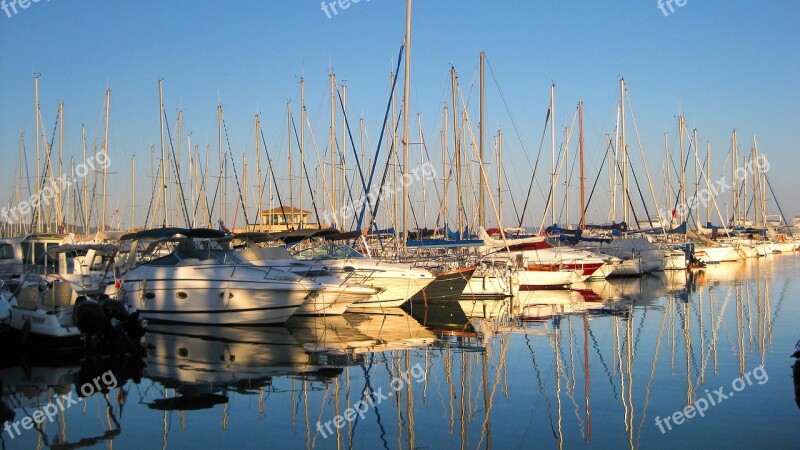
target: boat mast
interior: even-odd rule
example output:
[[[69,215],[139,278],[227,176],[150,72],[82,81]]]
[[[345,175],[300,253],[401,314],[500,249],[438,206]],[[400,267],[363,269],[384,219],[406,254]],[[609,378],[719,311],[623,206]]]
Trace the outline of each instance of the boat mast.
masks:
[[[686,204],[685,176],[684,135],[684,129],[685,125],[683,116],[679,114],[678,119],[679,123],[680,145],[680,168],[679,166],[680,174],[679,188],[681,203],[684,207]],[[684,208],[678,208],[683,212],[685,213]],[[680,220],[684,220],[684,217],[680,217]]]
[[[406,7],[405,59],[404,84],[403,119],[404,134],[403,139],[403,215],[402,221],[403,241],[403,248],[406,248],[408,238],[407,234],[408,230],[409,194],[406,181],[409,176],[409,122],[410,100],[411,47],[411,24],[412,0],[406,0]]]
[[[336,205],[337,201],[336,182],[336,120],[335,99],[336,85],[335,74],[331,71],[329,76],[330,82],[330,116],[329,139],[329,143],[331,163],[330,171],[331,187],[331,208],[335,215],[337,209]]]
[[[160,140],[161,159],[160,162],[160,191],[163,191],[164,211],[162,226],[167,228],[168,222],[168,215],[167,210],[168,206],[167,199],[165,171],[165,152],[164,129],[164,114],[163,91],[162,87],[163,79],[158,79],[159,99],[159,103],[160,107],[159,112]]]
[[[579,110],[579,143],[580,189],[580,200],[581,216],[579,229],[584,231],[586,222],[585,219],[585,191],[584,160],[584,145],[583,122],[583,102],[581,101],[578,106]]]
[[[732,143],[731,147],[732,158],[731,156],[732,164],[732,197],[733,195],[732,204],[733,213],[732,226],[738,226],[739,222],[739,182],[737,172],[739,162],[738,147],[738,142],[736,130],[734,129],[732,133]]]
[[[449,109],[446,105],[443,110],[442,147],[442,179],[443,187],[442,206],[441,208],[442,212],[441,217],[445,217],[445,226],[447,221],[447,198],[448,176],[448,172],[447,170],[449,154],[448,149],[448,129]]]
[[[670,156],[669,146],[668,135],[665,131],[664,135],[664,139],[665,157],[664,161],[665,179],[665,194],[664,198],[666,207],[668,208],[669,218],[669,223],[667,226],[668,229],[672,228],[672,218],[671,197],[670,199],[671,189]],[[662,216],[662,223],[664,219]]]
[[[347,118],[346,114],[347,110],[347,85],[343,83],[341,86],[342,108],[343,113],[342,128],[342,136],[339,155],[338,158],[340,158],[339,165],[341,173],[339,177],[339,191],[341,194],[341,201],[340,205],[347,205],[347,192],[346,179],[347,175],[346,171],[347,147],[348,136],[347,127]]]
[[[710,159],[711,145],[710,141],[707,141],[706,162],[706,169],[705,173],[706,185],[706,191],[709,197],[711,194],[709,177],[711,176],[711,161]],[[706,215],[707,223],[711,223],[711,205],[707,203],[706,206]]]
[[[257,174],[257,198],[256,223],[263,226],[261,222],[261,208],[263,199],[262,172],[261,168],[260,145],[260,141],[259,137],[260,133],[260,118],[257,113],[254,117],[255,143]]]
[[[485,120],[485,52],[481,50],[480,55],[480,103],[479,107],[480,111],[479,126],[479,163],[481,167],[481,171],[483,171],[484,150]],[[480,176],[480,186],[478,204],[478,218],[479,226],[485,228],[486,224],[485,197],[485,191],[487,188],[484,184],[484,177]]]
[[[177,139],[177,158],[172,151],[168,155],[168,159],[173,157],[176,171],[176,186],[177,184],[177,180],[181,180],[181,176],[182,146],[183,114],[182,110],[179,110],[177,117],[177,127],[176,133]],[[179,208],[177,207],[173,209],[173,224],[177,224],[180,221]],[[170,147],[172,150],[172,141],[170,138]],[[191,225],[185,222],[185,226],[189,227]],[[177,188],[182,190],[181,185]],[[168,170],[169,168],[169,164],[167,164]],[[184,220],[188,220],[187,216]]]
[[[131,221],[130,230],[135,228],[135,179],[135,161],[136,155],[134,154],[131,161],[131,184],[132,182],[131,191]]]
[[[34,108],[36,123],[36,129],[35,133],[36,143],[36,159],[37,163],[36,174],[36,197],[41,200],[40,160],[41,156],[40,143],[40,119],[39,96],[38,88],[39,74],[34,74],[35,100],[35,108]],[[41,221],[42,217],[41,212],[41,208],[36,208],[36,232],[41,232]],[[31,230],[32,233],[35,230]]]
[[[505,233],[502,229],[503,220],[502,219],[502,152],[503,146],[502,133],[502,129],[499,129],[497,135],[496,141],[497,153],[497,171],[498,205],[498,227],[501,228],[501,235],[505,236]]]
[[[224,176],[224,167],[227,159],[223,157],[222,142],[222,126],[223,114],[221,105],[219,103],[217,108],[218,128],[218,151],[220,190],[220,207],[219,220],[224,224],[226,218],[225,201],[225,186],[226,180]]]
[[[625,117],[625,81],[623,77],[620,81],[620,137],[621,141],[619,150],[621,153],[621,169],[622,195],[623,221],[629,225],[629,208],[630,200],[628,190],[627,168],[628,162],[628,158],[626,138]]]
[[[301,104],[300,106],[301,112],[300,144],[300,176],[299,199],[300,219],[298,224],[298,228],[302,228],[303,195],[304,160],[304,158],[305,120],[306,115],[304,85],[304,78],[301,76],[300,83]],[[293,210],[291,213],[292,220],[296,217]]]
[[[758,174],[756,169],[757,153],[755,146],[751,150],[751,161],[750,166],[753,180],[752,185],[753,193],[754,215],[754,226],[756,227],[760,226],[761,206],[759,196],[760,189],[759,184]],[[755,138],[754,140],[754,146],[755,144]]]
[[[550,106],[551,150],[551,193],[549,201],[550,201],[551,217],[551,224],[556,224],[555,211],[555,202],[556,186],[555,163],[555,108],[554,103],[555,83],[551,84]]]
[[[59,154],[59,184],[63,178],[63,105],[64,107],[63,101],[60,101],[58,109],[59,121],[59,146],[58,150]],[[63,192],[59,189],[57,194],[56,209],[56,225],[58,229],[64,223],[63,210]]]
[[[457,77],[455,69],[452,65],[451,68],[451,85],[452,95],[453,117],[454,158],[456,182],[457,202],[457,210],[458,236],[460,240],[462,227],[462,206],[460,193],[461,181],[460,158],[459,138],[458,115],[458,110],[456,100],[456,83]]]
[[[288,130],[287,134],[288,142],[288,147],[287,151],[288,155],[289,175],[289,199],[290,199],[289,203],[293,208],[294,202],[293,171],[292,156],[292,125],[291,104],[287,100],[287,124]],[[285,213],[283,204],[281,205],[282,213]],[[288,230],[290,223],[285,223]]]

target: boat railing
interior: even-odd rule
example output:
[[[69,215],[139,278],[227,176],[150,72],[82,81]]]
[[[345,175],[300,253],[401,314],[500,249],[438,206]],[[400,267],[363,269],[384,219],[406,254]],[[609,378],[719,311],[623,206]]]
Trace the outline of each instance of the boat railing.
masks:
[[[248,265],[243,264],[231,265],[208,264],[210,265],[206,265],[190,266],[195,270],[218,270],[221,268],[231,268],[230,278],[234,278],[237,272],[246,271],[254,272],[260,274],[264,274],[262,279],[266,280],[270,279],[282,281],[300,281],[300,276],[279,268]],[[277,274],[273,274],[273,272],[277,272]]]

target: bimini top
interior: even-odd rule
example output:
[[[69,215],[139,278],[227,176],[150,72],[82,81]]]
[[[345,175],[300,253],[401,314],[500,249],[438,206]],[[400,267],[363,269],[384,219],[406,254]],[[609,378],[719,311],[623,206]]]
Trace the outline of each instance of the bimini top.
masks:
[[[177,235],[182,235],[194,239],[218,239],[226,236],[226,233],[218,230],[206,228],[189,228],[167,227],[163,227],[126,234],[120,237],[120,241],[143,239],[159,239],[170,238]]]
[[[93,244],[69,244],[47,248],[47,255],[53,256],[62,253],[87,251],[93,250],[104,253],[113,253],[119,250],[118,249],[117,245],[92,243]]]

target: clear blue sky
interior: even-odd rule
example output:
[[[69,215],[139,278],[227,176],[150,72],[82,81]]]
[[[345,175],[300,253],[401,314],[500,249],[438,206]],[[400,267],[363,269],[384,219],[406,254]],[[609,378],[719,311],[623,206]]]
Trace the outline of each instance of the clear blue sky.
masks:
[[[389,89],[389,75],[403,37],[405,2],[397,0],[362,0],[328,19],[318,1],[98,1],[41,0],[9,17],[0,9],[0,149],[0,163],[8,169],[0,185],[0,204],[8,204],[17,171],[20,133],[25,132],[29,166],[34,167],[33,73],[40,73],[40,102],[49,140],[59,100],[65,101],[65,154],[81,155],[80,123],[85,123],[88,138],[102,141],[104,92],[108,86],[112,92],[110,143],[113,176],[109,182],[112,205],[124,209],[128,203],[130,157],[137,153],[137,201],[140,219],[149,198],[149,147],[159,144],[157,78],[164,77],[165,103],[173,132],[178,108],[184,111],[184,134],[192,132],[192,144],[216,149],[216,105],[222,104],[240,177],[242,152],[254,166],[253,115],[260,112],[279,175],[285,177],[286,158],[285,103],[291,99],[297,115],[300,75],[306,79],[306,104],[320,151],[327,145],[329,66],[348,86],[348,109],[354,126],[362,115],[373,143],[377,140]],[[556,120],[560,143],[579,101],[585,101],[589,178],[593,179],[602,157],[604,134],[613,132],[620,76],[626,79],[650,167],[656,179],[663,156],[663,132],[676,140],[676,114],[684,112],[690,129],[698,128],[701,142],[712,141],[715,178],[728,151],[731,130],[738,129],[743,152],[750,149],[753,134],[773,165],[769,175],[787,216],[800,213],[796,170],[800,127],[800,3],[795,1],[743,2],[690,0],[665,17],[654,0],[614,2],[471,2],[447,0],[417,0],[413,6],[412,113],[420,112],[427,141],[436,141],[443,106],[449,103],[449,67],[456,66],[465,97],[469,95],[471,120],[477,125],[477,54],[484,49],[497,81],[487,76],[487,137],[502,127],[505,134],[505,161],[518,206],[522,203],[543,125],[551,81],[556,83]],[[526,225],[538,224],[542,209],[541,193],[536,187]],[[539,183],[544,190],[548,176],[541,170]],[[606,193],[596,208],[605,211]],[[629,127],[629,142],[635,142],[633,127]],[[431,143],[431,151],[438,156],[439,146]],[[520,128],[516,137],[510,116]],[[499,94],[501,89],[507,101],[508,112]],[[549,148],[544,163],[549,170]]]

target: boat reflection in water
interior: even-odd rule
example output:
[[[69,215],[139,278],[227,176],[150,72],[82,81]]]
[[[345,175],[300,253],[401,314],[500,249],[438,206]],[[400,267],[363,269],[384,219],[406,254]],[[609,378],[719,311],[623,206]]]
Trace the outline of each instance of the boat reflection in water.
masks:
[[[147,405],[154,409],[165,410],[189,410],[210,408],[217,404],[228,403],[227,392],[232,391],[242,394],[258,394],[269,385],[274,377],[285,376],[295,376],[326,380],[341,373],[341,369],[333,369],[312,363],[309,355],[287,329],[282,327],[217,327],[158,325],[153,324],[148,330],[146,338],[148,349],[146,374],[149,379],[160,384],[167,390],[173,390],[180,395],[156,399]]]
[[[2,393],[0,404],[0,413],[3,426],[3,440],[14,448],[73,448],[86,447],[117,439],[121,432],[120,422],[132,382],[138,384],[141,380],[144,363],[141,359],[127,355],[123,357],[85,359],[82,364],[53,367],[45,366],[16,365],[0,370],[0,386]],[[84,424],[82,408],[98,411],[99,422]]]
[[[368,353],[410,349],[430,345],[436,340],[436,335],[400,308],[384,308],[381,314],[373,312],[349,312],[344,315],[335,317],[313,317],[307,316],[291,318],[286,325],[292,334],[306,351],[313,353],[323,352],[330,355],[343,354],[364,354]]]
[[[800,270],[800,257],[782,255],[714,266],[709,270],[653,275],[640,279],[590,283],[574,291],[535,291],[497,304],[484,303],[473,313],[466,298],[458,302],[460,314],[415,307],[411,314],[399,309],[337,316],[292,318],[283,328],[188,328],[173,326],[148,330],[147,378],[137,388],[138,402],[129,401],[119,421],[128,428],[114,438],[114,448],[186,448],[201,445],[211,448],[497,448],[538,446],[561,448],[626,448],[675,447],[691,440],[698,447],[731,448],[794,448],[792,421],[798,387],[779,381],[787,368],[787,344],[797,342],[798,285],[792,283]],[[752,379],[754,383],[700,416],[662,433],[655,420],[676,413],[761,366],[774,380]],[[79,415],[79,408],[67,412],[70,423],[81,420],[87,430],[97,426],[93,414]],[[39,435],[32,433],[16,438],[34,449]],[[52,377],[71,379],[78,367]],[[800,362],[792,369],[796,381],[800,376]],[[10,405],[19,420],[23,409]],[[112,419],[101,431],[116,429]],[[97,405],[106,407],[103,397],[95,396]],[[756,411],[758,427],[750,427]]]

